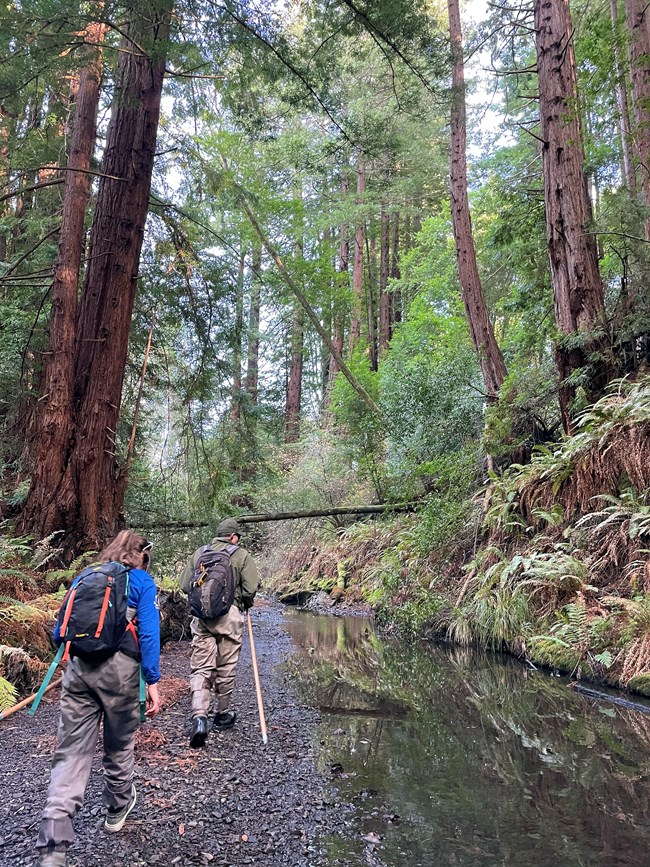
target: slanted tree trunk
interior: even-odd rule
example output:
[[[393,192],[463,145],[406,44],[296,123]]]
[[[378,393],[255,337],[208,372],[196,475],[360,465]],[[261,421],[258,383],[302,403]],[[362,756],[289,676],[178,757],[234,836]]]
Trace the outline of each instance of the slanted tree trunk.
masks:
[[[74,354],[79,283],[83,251],[85,215],[91,180],[90,168],[96,135],[96,121],[100,89],[102,66],[101,46],[107,25],[91,22],[87,27],[86,39],[90,44],[84,50],[88,64],[80,70],[74,100],[75,108],[69,156],[65,181],[58,257],[55,265],[51,296],[52,303],[49,330],[49,349],[44,361],[43,392],[34,453],[34,467],[30,489],[21,520],[23,526],[38,539],[66,526],[68,505],[61,497],[61,483],[70,451],[74,427],[73,409]]]
[[[458,273],[466,313],[471,335],[478,357],[489,401],[496,399],[507,372],[501,351],[496,341],[482,289],[475,253],[467,188],[466,143],[466,118],[462,35],[458,0],[448,0],[449,21],[453,55],[453,96],[451,110],[451,204],[453,228],[456,246]]]
[[[616,91],[619,114],[617,119],[621,144],[621,156],[622,178],[632,194],[636,191],[636,181],[632,151],[632,136],[631,132],[626,70],[622,61],[619,43],[619,16],[617,0],[610,0],[610,11],[612,23],[614,53],[616,77]]]
[[[626,0],[625,4],[634,111],[634,126],[633,135],[635,156],[645,207],[650,211],[650,14],[645,0]],[[645,239],[650,241],[650,214],[645,219]]]
[[[264,232],[259,222],[256,218],[243,194],[239,190],[239,201],[251,224],[257,236],[276,266],[285,283],[291,290],[300,303],[313,327],[330,350],[337,363],[338,368],[371,411],[381,418],[381,411],[379,407],[357,378],[349,367],[333,342],[331,337],[325,330],[322,324],[296,280],[291,276],[278,252]],[[224,159],[224,164],[228,167],[227,163]]]
[[[365,236],[363,215],[358,215],[354,243],[353,270],[353,307],[350,326],[350,334],[349,347],[351,353],[360,337],[361,331],[361,321],[363,297],[363,274],[364,252],[364,240]],[[366,186],[366,172],[364,155],[360,155],[357,172],[357,205],[361,204]]]
[[[547,238],[557,328],[561,335],[556,348],[556,360],[560,383],[560,405],[564,428],[567,432],[571,429],[570,410],[575,388],[567,381],[573,373],[584,366],[588,353],[604,351],[603,341],[593,333],[604,320],[604,292],[598,266],[595,238],[589,231],[591,211],[584,168],[584,156],[577,104],[577,85],[570,12],[567,0],[535,0],[534,4],[539,92]],[[594,395],[604,383],[601,371],[593,380],[588,390]],[[577,332],[584,334],[578,346]],[[573,336],[568,347],[568,336]]]
[[[382,203],[380,220],[381,224],[380,243],[379,307],[379,355],[380,359],[384,357],[388,350],[391,334],[391,297],[387,291],[389,272],[390,251],[389,247],[390,233],[390,218],[385,203]]]

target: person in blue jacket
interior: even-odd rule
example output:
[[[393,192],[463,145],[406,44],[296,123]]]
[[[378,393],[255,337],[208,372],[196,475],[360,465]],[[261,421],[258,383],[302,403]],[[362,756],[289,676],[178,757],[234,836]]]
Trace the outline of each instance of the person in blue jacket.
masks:
[[[90,774],[101,722],[104,728],[103,738],[104,800],[107,810],[104,826],[106,831],[119,832],[136,803],[136,790],[133,784],[135,734],[139,721],[140,665],[147,688],[147,716],[154,716],[160,710],[159,685],[160,632],[156,585],[148,571],[151,546],[144,537],[129,530],[123,530],[105,547],[100,556],[100,563],[117,562],[129,567],[127,622],[136,626],[126,630],[118,651],[98,663],[72,654],[63,679],[57,745],[52,765],[51,778],[36,845],[40,853],[40,867],[67,867],[67,848],[74,839],[72,820],[81,806]],[[60,641],[56,625],[55,640]]]

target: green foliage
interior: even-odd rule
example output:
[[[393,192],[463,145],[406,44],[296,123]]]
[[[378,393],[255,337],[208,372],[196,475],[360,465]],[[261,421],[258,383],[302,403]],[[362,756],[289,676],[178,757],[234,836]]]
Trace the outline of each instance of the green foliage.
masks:
[[[603,651],[595,656],[589,652],[595,640],[599,640],[602,630],[602,618],[590,618],[584,600],[566,605],[557,612],[557,620],[551,627],[548,634],[531,636],[529,642],[533,659],[543,664],[560,667],[574,674],[587,673],[591,671],[594,662],[606,668],[610,667],[612,662],[611,653]]]
[[[3,677],[0,676],[0,712],[7,710],[16,702],[17,692],[15,686]]]
[[[331,398],[331,410],[338,423],[345,429],[347,435],[343,439],[343,447],[353,465],[357,467],[360,476],[371,480],[377,496],[383,499],[385,486],[383,469],[384,445],[384,428],[382,420],[370,409],[357,392],[343,376],[338,374]],[[350,362],[350,368],[357,379],[376,402],[378,397],[378,374],[370,369],[366,353],[363,349],[359,347]]]
[[[533,611],[527,589],[521,578],[524,561],[519,555],[511,559],[498,547],[491,546],[482,550],[466,568],[469,574],[463,589],[465,601],[452,612],[448,628],[448,636],[461,644],[475,643],[483,647],[490,647],[499,650],[509,647],[513,649],[520,647],[530,632]]]

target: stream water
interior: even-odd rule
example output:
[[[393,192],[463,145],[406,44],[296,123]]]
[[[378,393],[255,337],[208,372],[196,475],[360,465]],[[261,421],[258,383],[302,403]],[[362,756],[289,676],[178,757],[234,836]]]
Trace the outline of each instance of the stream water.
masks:
[[[320,771],[331,778],[343,801],[352,804],[349,836],[325,839],[331,864],[382,867],[493,867],[647,867],[650,863],[650,714],[588,698],[568,688],[566,680],[527,668],[515,660],[417,641],[410,643],[378,635],[369,621],[359,618],[332,618],[291,611],[284,622],[296,649],[289,663],[303,698],[321,709],[323,721],[314,735]]]

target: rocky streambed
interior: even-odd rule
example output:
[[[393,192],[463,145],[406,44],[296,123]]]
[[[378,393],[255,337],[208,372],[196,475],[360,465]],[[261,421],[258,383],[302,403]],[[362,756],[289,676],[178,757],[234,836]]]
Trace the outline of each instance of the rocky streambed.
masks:
[[[263,745],[260,735],[248,639],[245,635],[233,705],[239,716],[234,730],[211,734],[204,749],[196,751],[188,747],[190,701],[188,681],[189,642],[170,643],[163,649],[161,691],[164,706],[158,717],[139,728],[136,749],[138,804],[120,835],[103,832],[101,752],[99,747],[84,806],[75,822],[78,838],[68,853],[71,867],[139,867],[143,865],[289,865],[293,867],[328,864],[321,842],[323,836],[343,831],[350,811],[338,803],[330,781],[316,770],[312,733],[320,718],[316,711],[299,703],[291,683],[281,664],[291,652],[291,641],[281,626],[281,608],[261,602],[253,610],[253,626],[269,732],[268,745]],[[58,719],[58,695],[53,694],[33,718],[22,712],[0,723],[0,863],[5,867],[26,867],[37,863],[34,843],[47,788]]]

